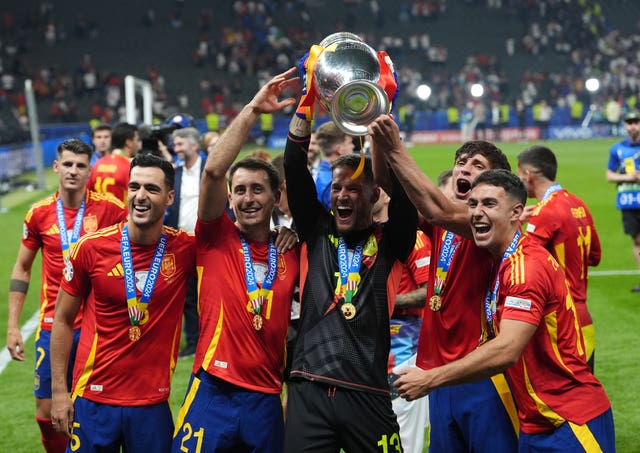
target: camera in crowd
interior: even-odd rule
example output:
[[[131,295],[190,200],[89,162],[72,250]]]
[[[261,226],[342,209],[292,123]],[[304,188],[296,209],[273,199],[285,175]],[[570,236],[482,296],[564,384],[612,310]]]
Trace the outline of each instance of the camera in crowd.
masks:
[[[189,127],[195,127],[194,119],[190,114],[180,113],[172,116],[167,119],[163,123],[151,126],[142,124],[144,125],[139,126],[139,134],[142,141],[142,152],[149,152],[157,155],[161,155],[160,144],[164,145],[169,151],[173,155],[171,136],[174,130]]]

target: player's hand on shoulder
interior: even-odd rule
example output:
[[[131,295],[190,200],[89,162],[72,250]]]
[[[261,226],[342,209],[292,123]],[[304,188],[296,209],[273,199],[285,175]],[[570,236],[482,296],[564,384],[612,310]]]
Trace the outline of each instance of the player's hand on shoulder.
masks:
[[[292,249],[298,245],[299,241],[298,235],[295,231],[284,226],[275,226],[274,229],[275,240],[275,244],[277,248],[279,253],[284,253]]]

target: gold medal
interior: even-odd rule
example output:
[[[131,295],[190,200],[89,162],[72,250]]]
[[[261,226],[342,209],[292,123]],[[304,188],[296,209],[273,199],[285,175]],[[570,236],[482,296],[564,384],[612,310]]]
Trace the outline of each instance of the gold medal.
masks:
[[[441,298],[439,295],[434,295],[430,298],[429,302],[429,306],[432,311],[439,311],[441,307],[442,303]]]
[[[128,332],[129,338],[132,342],[138,341],[141,337],[141,333],[140,329],[137,325],[133,325],[135,326],[130,327]]]
[[[356,308],[354,304],[350,303],[344,303],[341,307],[341,309],[342,313],[345,318],[345,319],[350,320],[355,316],[356,312]]]
[[[255,314],[252,320],[252,323],[253,327],[256,331],[260,331],[262,329],[263,325],[263,319],[261,315],[259,314]]]

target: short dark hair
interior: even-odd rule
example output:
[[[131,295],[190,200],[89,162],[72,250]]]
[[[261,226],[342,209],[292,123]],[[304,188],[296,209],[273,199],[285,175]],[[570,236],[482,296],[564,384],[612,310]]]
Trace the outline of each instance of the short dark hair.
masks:
[[[101,131],[107,131],[111,132],[112,131],[112,127],[108,124],[104,123],[101,123],[94,127],[91,132],[91,137],[93,138],[96,132]]]
[[[256,157],[246,157],[237,162],[230,168],[228,181],[230,186],[233,178],[233,176],[238,169],[243,168],[250,170],[263,170],[267,175],[271,189],[275,194],[279,189],[281,184],[278,171],[271,163]]]
[[[471,189],[483,183],[498,187],[502,187],[509,196],[517,200],[525,206],[527,199],[527,191],[521,179],[516,175],[510,171],[503,169],[492,169],[478,175],[478,176],[472,184]]]
[[[453,169],[446,169],[439,174],[437,178],[438,187],[442,187],[446,185],[449,180],[451,179],[453,173]]]
[[[116,149],[120,149],[124,147],[127,140],[133,140],[138,129],[135,125],[123,122],[115,125],[112,131],[112,147]]]
[[[555,181],[557,173],[557,160],[555,155],[548,147],[540,145],[534,145],[521,152],[517,157],[518,161],[518,165],[529,165],[539,171],[546,178],[551,181]]]
[[[479,154],[485,157],[489,162],[492,169],[500,169],[511,170],[511,167],[505,154],[496,146],[492,143],[482,140],[472,140],[464,143],[456,152],[454,162],[456,162],[460,156],[465,154],[469,157]]]
[[[358,168],[361,159],[361,155],[355,154],[346,154],[348,155],[343,155],[338,158],[331,163],[331,168],[332,172],[339,167],[348,167],[354,171]],[[364,167],[362,173],[362,177],[364,177],[366,181],[375,184],[373,172],[371,159],[368,157],[364,157]]]
[[[58,157],[61,157],[63,151],[69,151],[75,154],[82,155],[82,154],[87,155],[90,161],[93,154],[93,150],[89,144],[82,140],[77,138],[73,138],[64,141],[58,145],[57,149],[57,153]]]
[[[325,157],[334,154],[332,149],[334,145],[344,142],[345,138],[348,135],[340,129],[331,120],[318,127],[315,134],[316,143],[321,152]]]
[[[135,156],[131,161],[129,175],[135,166],[143,167],[156,167],[161,169],[165,176],[164,180],[165,184],[169,190],[173,190],[175,181],[175,171],[173,165],[165,159],[149,153],[143,153]]]

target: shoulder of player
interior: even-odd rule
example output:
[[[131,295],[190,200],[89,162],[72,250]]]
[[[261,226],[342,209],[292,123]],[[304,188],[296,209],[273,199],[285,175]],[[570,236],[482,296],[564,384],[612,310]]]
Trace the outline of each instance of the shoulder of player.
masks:
[[[55,209],[56,198],[54,193],[42,199],[31,205],[25,217],[25,222],[30,222],[34,215],[41,215],[40,212],[46,212],[48,213],[50,209]]]
[[[104,244],[103,240],[106,238],[110,238],[114,236],[114,235],[118,235],[118,240],[121,233],[121,223],[105,227],[94,232],[85,234],[86,235],[81,236],[73,250],[74,250],[74,255],[78,250],[83,249],[89,246],[94,246],[91,244],[100,244],[96,246],[101,248]]]
[[[119,208],[124,209],[125,207],[124,203],[111,194],[109,193],[101,193],[92,191],[88,191],[88,201],[93,204],[99,204],[114,205]]]
[[[516,249],[503,263],[500,271],[508,274],[510,279],[514,282],[525,282],[526,278],[542,273],[554,272],[560,269],[560,266],[553,256],[546,250],[544,246],[532,240],[526,234]]]
[[[166,234],[168,238],[175,238],[184,241],[194,241],[195,237],[194,233],[189,233],[181,229],[176,228],[165,225],[163,228],[164,233]]]

